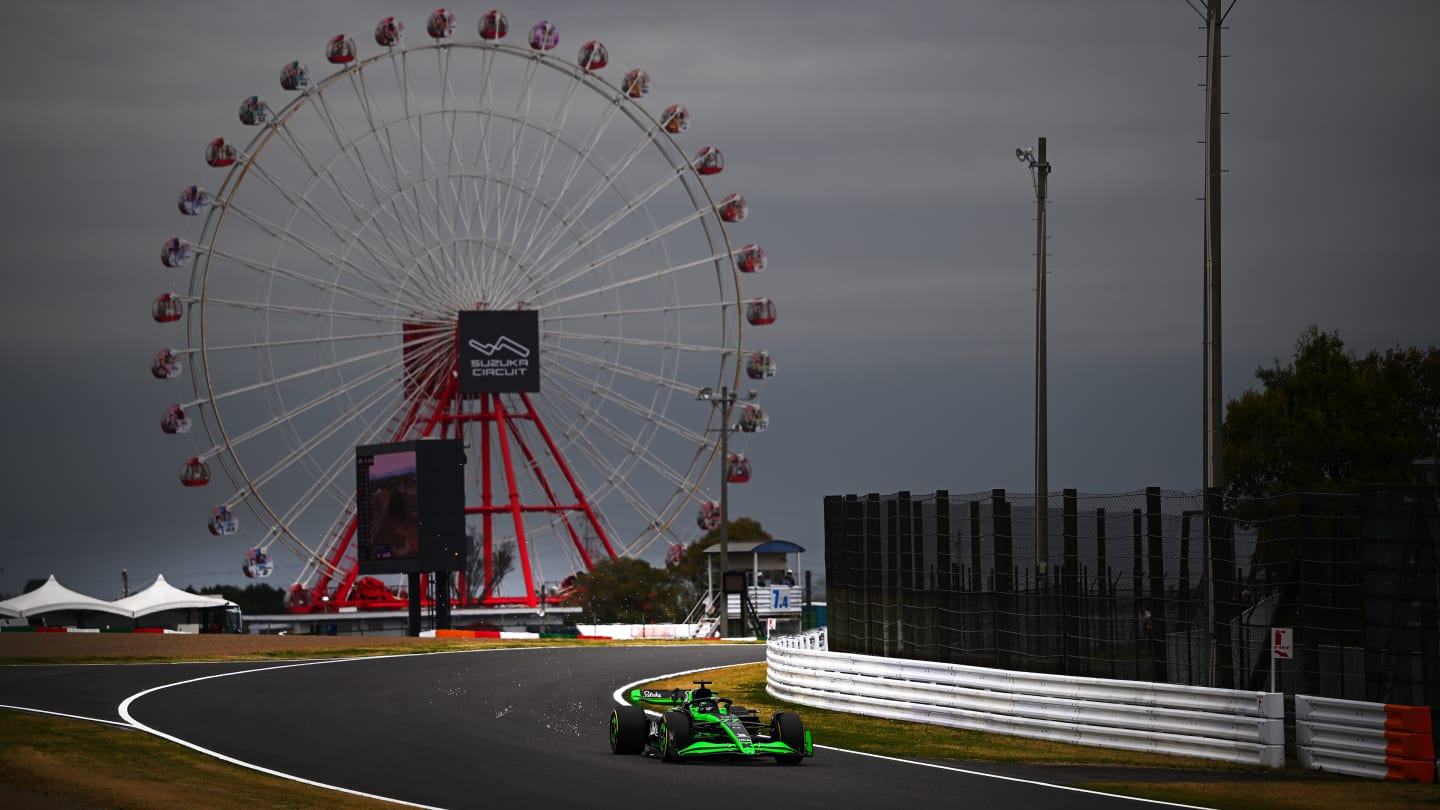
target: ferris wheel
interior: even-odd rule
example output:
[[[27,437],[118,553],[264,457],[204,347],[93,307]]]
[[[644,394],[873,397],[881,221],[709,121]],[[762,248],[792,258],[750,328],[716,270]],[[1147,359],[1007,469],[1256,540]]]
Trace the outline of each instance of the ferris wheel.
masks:
[[[714,524],[703,483],[717,456],[717,431],[764,429],[764,413],[751,403],[727,413],[695,404],[697,389],[761,381],[775,374],[771,354],[746,348],[754,328],[775,322],[775,303],[764,297],[742,297],[741,280],[765,268],[764,249],[731,239],[749,213],[744,197],[709,190],[725,161],[713,146],[687,143],[692,115],[682,104],[651,105],[648,72],[613,68],[605,45],[586,41],[574,59],[558,56],[559,28],[541,21],[509,43],[509,21],[495,10],[479,18],[476,39],[459,38],[455,14],[440,8],[425,21],[425,42],[405,43],[403,21],[386,17],[375,26],[372,56],[342,33],[323,46],[328,75],[313,74],[301,60],[282,65],[274,92],[243,97],[237,116],[249,139],[214,138],[204,149],[208,181],[181,190],[178,206],[199,232],[166,240],[160,255],[174,286],[154,300],[152,317],[185,338],[153,356],[154,377],[192,382],[164,408],[161,431],[198,438],[180,473],[181,483],[210,495],[201,514],[212,534],[245,538],[247,576],[269,576],[277,543],[302,561],[290,605],[380,603],[395,596],[356,572],[355,447],[440,437],[465,441],[466,521],[488,576],[495,551],[509,543],[525,574],[522,596],[484,592],[487,603],[539,603],[544,581],[557,581],[606,557],[638,556]],[[476,339],[459,328],[475,319],[536,324],[534,346],[508,333]],[[749,460],[735,452],[721,472],[749,475]],[[482,373],[502,379],[479,393],[465,380]],[[693,500],[700,501],[699,517],[681,517]]]

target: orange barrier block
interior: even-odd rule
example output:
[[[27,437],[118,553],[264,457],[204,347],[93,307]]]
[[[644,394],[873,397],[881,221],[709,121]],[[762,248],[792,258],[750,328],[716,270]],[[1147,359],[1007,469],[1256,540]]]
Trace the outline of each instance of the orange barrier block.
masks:
[[[137,633],[164,634],[164,628],[154,627],[152,628],[134,628],[132,632]]]
[[[477,635],[476,631],[449,629],[437,629],[435,632],[435,638],[475,638]]]
[[[1386,716],[1385,729],[1415,733],[1432,734],[1432,725],[1430,708],[1425,706],[1408,706],[1392,704],[1385,704],[1384,709]]]
[[[1422,734],[1406,732],[1385,731],[1386,746],[1385,753],[1387,757],[1394,757],[1412,760],[1435,760],[1435,755],[1432,737],[1428,732]]]
[[[1423,761],[1399,759],[1387,757],[1386,762],[1387,769],[1386,780],[1407,781],[1425,783],[1434,783],[1436,766],[1433,760]]]
[[[58,627],[38,626],[34,628],[34,632],[39,632],[62,633],[67,632],[67,628],[63,627]]]

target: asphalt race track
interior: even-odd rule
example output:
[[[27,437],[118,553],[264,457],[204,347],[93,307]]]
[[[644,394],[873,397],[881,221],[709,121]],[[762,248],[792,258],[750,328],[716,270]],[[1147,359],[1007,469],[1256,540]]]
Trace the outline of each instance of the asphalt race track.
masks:
[[[0,704],[118,722],[123,708],[134,722],[170,738],[258,768],[395,801],[437,808],[511,806],[732,808],[757,805],[787,808],[938,807],[1115,808],[1157,805],[938,766],[821,749],[797,768],[767,761],[667,764],[654,759],[608,753],[607,722],[615,690],[638,680],[696,669],[764,660],[764,647],[753,645],[686,645],[682,646],[522,648],[331,660],[322,662],[0,667]]]

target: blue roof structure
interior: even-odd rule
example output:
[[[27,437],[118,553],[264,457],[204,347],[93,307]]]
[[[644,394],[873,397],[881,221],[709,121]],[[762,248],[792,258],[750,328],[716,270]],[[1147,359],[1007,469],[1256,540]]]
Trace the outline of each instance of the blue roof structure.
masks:
[[[753,554],[764,554],[771,553],[780,554],[803,553],[806,549],[790,541],[778,540],[769,541],[760,541],[728,542],[728,553]],[[718,554],[720,550],[720,545],[715,543],[705,549],[706,554]]]

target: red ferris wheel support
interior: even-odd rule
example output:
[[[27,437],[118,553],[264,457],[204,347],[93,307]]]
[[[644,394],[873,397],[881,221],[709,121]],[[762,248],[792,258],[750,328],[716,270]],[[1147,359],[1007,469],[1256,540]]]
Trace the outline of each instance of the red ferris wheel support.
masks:
[[[558,597],[536,593],[531,550],[525,531],[527,514],[555,514],[587,571],[595,563],[584,539],[591,531],[611,559],[619,558],[595,510],[528,394],[462,394],[459,389],[458,322],[452,322],[447,329],[456,336],[441,355],[422,364],[418,351],[412,356],[412,344],[445,329],[429,324],[405,323],[405,387],[409,405],[392,434],[395,442],[413,438],[458,438],[466,440],[471,467],[478,463],[480,472],[478,493],[467,492],[466,515],[480,515],[484,582],[492,581],[495,531],[503,525],[512,530],[525,584],[524,596],[474,596],[462,572],[454,606],[537,606],[559,602]],[[408,601],[371,577],[359,577],[354,547],[356,524],[353,510],[333,544],[315,587],[293,586],[286,601],[291,612],[316,612],[353,607],[363,609],[403,609]],[[528,502],[521,490],[538,491]],[[428,386],[417,382],[423,379],[436,381]],[[469,494],[478,494],[478,502],[470,502]]]
[[[513,530],[526,587],[525,597],[489,597],[485,605],[521,604],[536,607],[542,599],[535,591],[529,546],[525,531],[525,514],[544,513],[557,515],[586,569],[594,564],[583,540],[582,527],[592,530],[612,560],[618,556],[585,494],[527,393],[513,394],[509,405],[504,394],[460,395],[456,381],[458,375],[451,374],[423,435],[432,436],[438,426],[442,438],[474,436],[464,426],[477,423],[480,430],[480,503],[465,505],[466,515],[481,515],[483,572],[487,582],[493,573],[493,543],[497,520],[507,520]],[[521,475],[528,474],[544,496],[540,503],[525,503],[520,493]],[[562,498],[545,470],[551,461],[568,487],[570,498]],[[495,481],[497,467],[504,481]],[[517,466],[517,451],[525,462]]]

